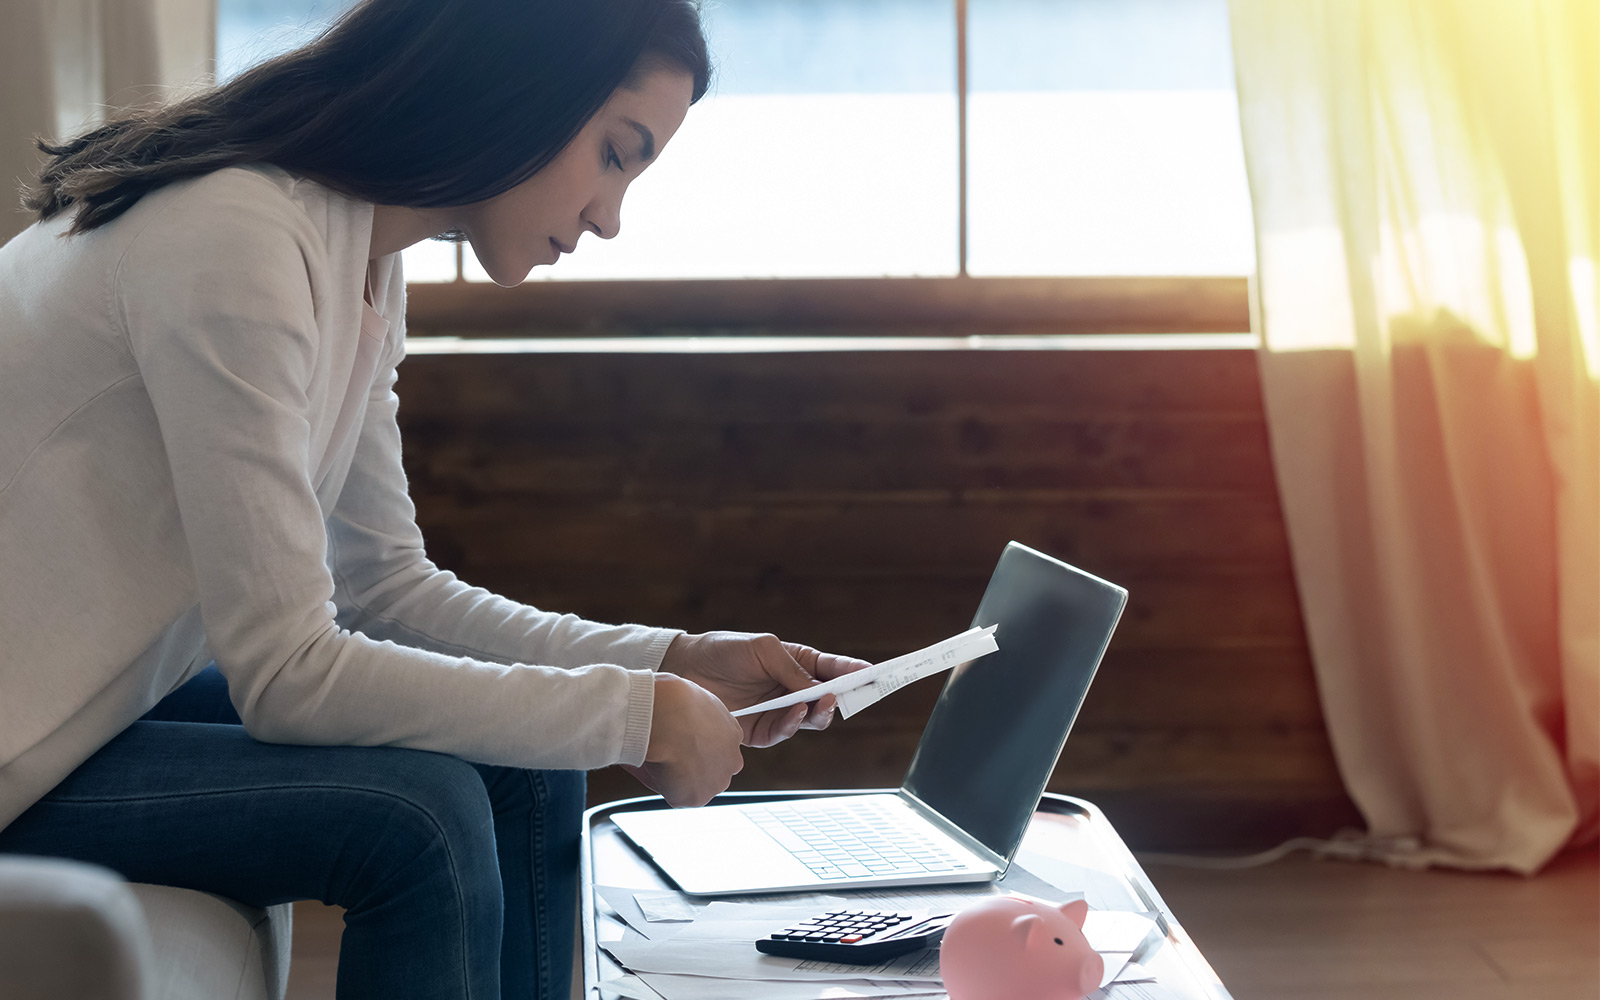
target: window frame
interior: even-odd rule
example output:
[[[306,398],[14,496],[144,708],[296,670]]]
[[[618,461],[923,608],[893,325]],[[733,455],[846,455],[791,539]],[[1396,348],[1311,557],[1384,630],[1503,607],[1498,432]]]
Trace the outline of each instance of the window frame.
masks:
[[[1072,277],[806,278],[743,278],[675,280],[527,281],[513,288],[463,281],[407,284],[408,335],[472,337],[539,336],[586,337],[792,333],[847,336],[1102,334],[1248,332],[1250,328],[1248,277]]]
[[[985,334],[994,335],[1231,333],[1251,331],[1247,276],[1108,276],[972,277],[967,272],[968,216],[967,112],[968,94],[968,1],[952,0],[956,26],[958,166],[958,271],[953,277],[911,277],[534,280],[509,289],[464,279],[464,258],[458,247],[455,281],[408,283],[407,331],[418,336],[526,336],[600,337],[670,335],[681,333],[871,335]]]
[[[749,334],[960,336],[994,335],[1239,333],[1251,330],[1247,276],[1101,276],[971,277],[967,272],[967,204],[968,0],[950,0],[955,21],[958,154],[958,270],[953,276],[903,277],[533,280],[508,290],[487,282],[466,281],[462,246],[455,246],[455,280],[407,282],[407,327],[415,336],[500,337],[509,336],[564,337]]]

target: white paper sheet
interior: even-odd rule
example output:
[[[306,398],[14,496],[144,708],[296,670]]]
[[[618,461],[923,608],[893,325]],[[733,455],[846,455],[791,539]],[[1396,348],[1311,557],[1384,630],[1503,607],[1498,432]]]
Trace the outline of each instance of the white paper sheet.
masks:
[[[689,924],[681,924],[669,929],[653,928],[658,933],[650,934],[651,940],[701,941],[735,941],[750,944],[782,928],[816,916],[822,912],[859,905],[837,897],[835,904],[819,908],[809,904],[775,903],[755,904],[716,900],[700,910],[696,920]]]
[[[654,989],[642,980],[629,973],[619,973],[608,978],[603,977],[600,984],[602,996],[612,994],[634,1000],[667,1000]]]
[[[634,897],[639,890],[612,886],[596,885],[594,890],[596,895],[619,917],[631,928],[647,937],[651,937],[651,924],[647,922]]]
[[[1181,1000],[1177,995],[1154,982],[1133,983],[1117,982],[1104,987],[1089,995],[1088,1000]]]
[[[753,938],[739,941],[668,939],[659,941],[634,939],[602,944],[622,965],[636,974],[656,972],[746,980],[835,980],[850,979],[939,981],[937,950],[925,950],[899,956],[871,966],[856,965],[767,955],[756,951]]]
[[[796,918],[802,918],[815,912],[809,906],[757,905],[718,901],[700,910],[694,923],[674,925],[669,937],[644,940],[634,936],[604,946],[619,962],[635,973],[663,973],[721,978],[764,980],[822,980],[852,978],[939,981],[938,950],[925,950],[894,958],[870,967],[766,955],[755,951],[754,942]],[[1155,925],[1149,917],[1136,913],[1090,911],[1083,930],[1090,944],[1106,958],[1106,984],[1119,977],[1135,950]]]
[[[922,982],[865,981],[809,982],[804,981],[748,983],[708,977],[647,973],[639,977],[666,1000],[751,1000],[757,996],[762,1000],[851,1000],[855,998],[893,997],[900,998],[947,996],[943,991],[928,993],[929,984]]]
[[[718,901],[740,906],[781,908],[780,926],[789,921],[788,914],[792,911],[800,911],[806,916],[852,906],[863,907],[876,905],[858,899],[826,894],[762,894],[740,897],[736,900]],[[595,893],[630,928],[643,937],[654,940],[671,936],[688,924],[676,921],[651,922],[646,919],[636,899],[642,890],[596,884]],[[712,904],[698,902],[684,894],[676,894],[698,915]],[[760,909],[745,912],[761,913]]]
[[[1157,979],[1156,975],[1148,968],[1137,962],[1128,961],[1123,967],[1113,978],[1115,982],[1124,983],[1133,983],[1152,982]]]
[[[1150,914],[1121,911],[1100,911],[1092,910],[1087,914],[1083,930],[1086,938],[1092,948],[1101,953],[1124,952],[1131,953],[1137,951],[1148,934],[1155,929],[1155,923]]]
[[[1145,904],[1140,900],[1123,879],[1101,870],[1071,863],[1055,857],[1033,852],[1025,852],[1027,868],[1043,880],[1063,890],[1082,893],[1093,910],[1142,910]]]
[[[633,899],[647,922],[688,922],[696,919],[696,907],[687,900],[680,893],[671,891],[634,892]]]
[[[812,687],[773,699],[733,712],[736,718],[817,700],[829,693],[837,695],[839,712],[847,718],[913,681],[951,668],[997,650],[995,635],[997,625],[984,628],[975,628],[925,648],[818,684]]]

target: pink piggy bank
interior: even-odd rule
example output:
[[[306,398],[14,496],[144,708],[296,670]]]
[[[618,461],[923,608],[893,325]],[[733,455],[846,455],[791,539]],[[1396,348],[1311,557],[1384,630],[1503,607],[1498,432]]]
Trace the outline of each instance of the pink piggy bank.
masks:
[[[940,945],[940,968],[950,1000],[1078,1000],[1098,988],[1104,973],[1104,960],[1089,945],[1082,931],[1088,907],[1082,899],[1056,905],[1018,895],[989,897],[962,910],[951,922]]]

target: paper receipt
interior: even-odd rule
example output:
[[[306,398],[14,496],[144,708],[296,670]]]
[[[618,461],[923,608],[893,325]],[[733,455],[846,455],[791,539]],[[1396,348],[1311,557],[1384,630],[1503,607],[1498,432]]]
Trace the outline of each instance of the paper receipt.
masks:
[[[836,694],[840,713],[847,718],[909,683],[967,662],[997,650],[996,625],[973,629],[927,647],[765,702],[732,712],[736,718],[816,700],[829,693]]]

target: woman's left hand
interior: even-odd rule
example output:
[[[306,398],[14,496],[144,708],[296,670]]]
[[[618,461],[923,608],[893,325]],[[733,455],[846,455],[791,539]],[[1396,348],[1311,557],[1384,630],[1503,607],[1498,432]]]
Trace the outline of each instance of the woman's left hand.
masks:
[[[668,648],[660,669],[686,677],[715,694],[732,712],[871,665],[865,661],[819,651],[800,644],[782,642],[772,635],[722,631],[679,635]],[[830,694],[816,701],[739,718],[746,746],[768,747],[788,738],[802,728],[823,730],[832,720],[837,698]]]

